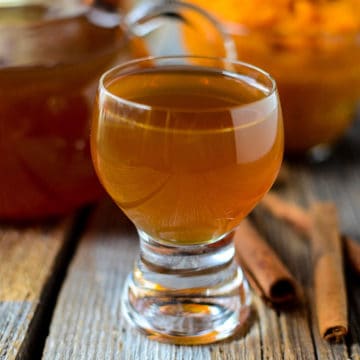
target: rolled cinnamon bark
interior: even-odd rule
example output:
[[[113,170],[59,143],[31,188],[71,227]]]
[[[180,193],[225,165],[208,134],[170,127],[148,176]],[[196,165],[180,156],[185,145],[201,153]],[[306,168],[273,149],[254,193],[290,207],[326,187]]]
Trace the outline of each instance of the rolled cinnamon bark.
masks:
[[[285,221],[289,223],[303,233],[308,234],[311,226],[311,222],[308,213],[304,209],[297,205],[293,203],[288,202],[282,199],[277,195],[276,195],[270,191],[262,200],[259,204],[270,212],[277,218]]]
[[[360,244],[348,236],[346,235],[342,235],[342,239],[344,248],[344,250],[346,257],[351,265],[352,269],[360,276]]]
[[[339,230],[336,207],[331,203],[315,203],[310,207],[311,227],[310,231],[313,260],[314,288],[316,311],[317,315],[319,330],[322,337],[327,340],[338,340],[344,336],[347,332],[348,328],[347,300],[343,267],[342,242]]]
[[[294,278],[272,249],[252,225],[250,221],[245,218],[235,232],[234,239],[235,247],[237,251],[237,255],[253,289],[261,295],[264,299],[273,304],[278,305],[298,300],[300,295],[299,286]]]
[[[309,235],[311,226],[311,220],[309,215],[305,209],[295,204],[284,200],[274,193],[268,193],[259,204],[277,218],[285,221],[296,228],[298,230],[305,235]],[[346,257],[350,265],[355,272],[360,275],[360,245],[353,239],[349,236],[343,234],[342,239]]]

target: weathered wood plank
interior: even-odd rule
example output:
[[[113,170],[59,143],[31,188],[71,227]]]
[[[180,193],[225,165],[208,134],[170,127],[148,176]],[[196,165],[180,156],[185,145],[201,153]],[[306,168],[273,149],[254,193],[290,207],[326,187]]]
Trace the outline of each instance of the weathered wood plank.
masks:
[[[332,159],[321,164],[310,164],[292,163],[290,167],[290,186],[283,191],[283,195],[289,199],[305,206],[315,200],[332,201],[337,204],[342,231],[360,241],[360,232],[359,228],[360,218],[360,121],[359,118],[345,140],[337,148]],[[259,226],[265,226],[265,232],[270,242],[280,255],[291,270],[299,279],[304,286],[308,301],[309,324],[311,336],[315,344],[315,356],[320,359],[350,359],[360,358],[359,343],[360,302],[356,296],[360,290],[360,281],[353,275],[347,277],[350,311],[350,333],[346,343],[330,345],[319,337],[317,323],[313,289],[311,280],[312,274],[308,245],[306,240],[302,241],[300,237],[287,225],[267,219],[267,215],[257,209]],[[286,333],[287,329],[297,329],[292,327],[282,327],[282,334]],[[295,316],[285,317],[286,321],[293,320]],[[283,228],[283,234],[277,231],[278,227]],[[304,330],[295,337],[299,338],[300,334],[305,335]],[[304,354],[304,359],[311,354]],[[305,344],[304,339],[299,344]],[[304,352],[304,345],[300,348]],[[309,344],[309,338],[305,341]]]
[[[350,333],[345,343],[330,344],[319,338],[313,299],[312,270],[308,242],[288,225],[277,221],[260,209],[254,211],[253,220],[303,286],[306,299],[303,306],[291,311],[276,311],[267,307],[259,298],[253,298],[258,319],[243,338],[208,346],[185,347],[161,344],[149,340],[144,336],[129,328],[122,318],[120,310],[120,295],[125,278],[137,252],[138,243],[135,230],[114,205],[103,203],[95,213],[89,229],[84,237],[70,269],[59,299],[42,359],[155,359],[194,359],[198,360],[243,359],[358,359],[360,335],[360,285],[358,279],[347,277],[350,307]],[[336,156],[325,164],[313,166],[308,164],[290,163],[290,185],[281,190],[284,197],[305,205],[315,199],[334,200],[339,208],[343,231],[360,240],[359,224],[360,220],[360,156],[360,145],[356,138],[350,138],[337,152]]]
[[[204,358],[204,354],[210,356],[210,349],[204,347],[190,348],[159,344],[149,340],[144,336],[129,328],[122,318],[120,310],[120,297],[125,278],[131,268],[138,249],[138,239],[133,227],[114,205],[105,202],[95,214],[89,232],[84,236],[75,258],[69,270],[68,275],[60,296],[51,326],[50,335],[47,341],[43,358],[52,360],[59,359],[149,359],[164,360],[176,358],[182,359],[197,360]]]
[[[333,158],[329,161],[316,166],[296,168],[296,172],[300,175],[297,180],[299,185],[303,191],[303,197],[308,202],[319,199],[327,201],[329,200],[336,203],[338,210],[342,232],[349,234],[357,240],[360,240],[360,231],[359,229],[360,217],[360,122],[358,118],[353,130],[349,133],[347,138],[340,144]],[[360,358],[359,345],[359,327],[360,317],[357,317],[357,321],[354,321],[354,314],[360,315],[360,302],[355,300],[354,295],[360,291],[360,281],[354,277],[347,276],[350,311],[350,332],[347,343],[328,346],[330,345],[318,337],[317,325],[315,315],[315,304],[311,302],[311,310],[314,338],[316,345],[318,359],[330,359],[347,358],[356,359]],[[313,289],[310,288],[309,298],[313,299]]]
[[[24,341],[29,324],[32,311],[32,306],[31,302],[0,302],[0,327],[1,331],[0,342],[0,359],[15,359],[18,353],[22,343]]]
[[[244,338],[211,346],[187,347],[160,344],[151,340],[129,328],[122,318],[120,310],[120,296],[125,277],[131,267],[137,251],[138,241],[133,227],[113,205],[104,202],[97,211],[92,220],[92,226],[83,238],[77,254],[70,268],[58,302],[45,348],[43,359],[110,359],[114,358],[129,359],[236,359],[283,359],[310,359],[314,354],[310,332],[306,319],[301,311],[290,314],[279,314],[274,310],[267,308],[260,299],[255,297],[254,303],[259,321],[256,321]]]
[[[49,297],[53,286],[54,275],[61,264],[61,258],[67,246],[69,238],[69,232],[72,226],[72,218],[60,222],[46,225],[22,226],[0,225],[0,359],[5,360],[27,358],[31,358],[31,351],[33,351],[33,341],[37,342],[42,334],[39,332],[45,304]]]
[[[275,221],[265,212],[260,209],[255,210],[252,217],[258,228],[264,235],[286,265],[299,281],[304,289],[309,288],[310,272],[311,265],[309,259],[309,250],[306,243],[301,237],[290,229],[288,225]],[[279,311],[273,321],[277,322],[281,336],[278,342],[282,345],[278,352],[287,359],[311,359],[315,358],[314,347],[311,330],[309,324],[306,304],[295,309],[290,309]],[[295,200],[295,193],[293,188],[287,190],[282,195],[290,200]],[[267,357],[272,359],[272,356]]]

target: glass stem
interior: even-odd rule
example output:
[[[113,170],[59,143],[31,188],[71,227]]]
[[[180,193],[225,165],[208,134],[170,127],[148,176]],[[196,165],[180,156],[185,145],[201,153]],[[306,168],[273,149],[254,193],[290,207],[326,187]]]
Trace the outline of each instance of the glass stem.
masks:
[[[234,248],[231,234],[226,236],[211,244],[185,246],[165,245],[152,238],[140,230],[140,255],[135,264],[134,271],[129,275],[124,293],[123,310],[129,321],[148,334],[160,341],[183,344],[190,344],[209,343],[228,337],[236,332],[244,323],[250,311],[250,295],[248,286],[241,270],[234,259]]]

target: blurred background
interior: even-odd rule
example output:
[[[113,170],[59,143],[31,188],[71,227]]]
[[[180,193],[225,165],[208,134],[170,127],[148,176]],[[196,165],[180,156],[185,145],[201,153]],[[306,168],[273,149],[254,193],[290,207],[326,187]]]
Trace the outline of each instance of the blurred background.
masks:
[[[360,93],[360,2],[356,0],[316,1],[304,0],[228,0],[213,2],[201,0],[190,0],[185,4],[172,1],[88,0],[24,1],[0,0],[0,164],[0,218],[15,220],[45,218],[69,213],[80,206],[95,201],[103,196],[91,164],[88,142],[89,126],[97,82],[101,73],[113,65],[122,61],[150,55],[191,54],[232,57],[256,65],[269,72],[277,82],[284,116],[285,132],[285,157],[290,161],[307,161],[318,163],[331,160],[335,148],[349,137],[356,142],[360,141],[353,131]]]

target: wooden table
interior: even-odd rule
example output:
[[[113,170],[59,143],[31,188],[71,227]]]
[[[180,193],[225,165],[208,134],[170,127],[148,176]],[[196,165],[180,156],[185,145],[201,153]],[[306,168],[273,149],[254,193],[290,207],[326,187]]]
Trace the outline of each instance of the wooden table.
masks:
[[[158,360],[183,359],[187,360],[222,359],[360,359],[360,281],[352,272],[347,272],[347,281],[350,312],[350,332],[343,343],[329,345],[319,337],[314,310],[309,251],[307,243],[287,225],[275,220],[258,209],[253,214],[259,229],[263,233],[304,287],[307,299],[306,306],[287,312],[274,310],[266,306],[261,299],[255,297],[254,302],[258,317],[244,338],[207,346],[190,347],[161,344],[150,340],[132,329],[124,322],[120,309],[120,296],[125,276],[131,267],[137,252],[137,236],[132,225],[109,200],[105,200],[92,209],[86,209],[71,217],[54,223],[19,227],[3,223],[0,227],[0,359],[43,359],[47,360],[82,359],[151,359]],[[332,160],[319,165],[289,162],[290,184],[282,190],[282,196],[305,205],[315,199],[335,201],[338,207],[343,231],[360,241],[360,120],[338,147]]]

